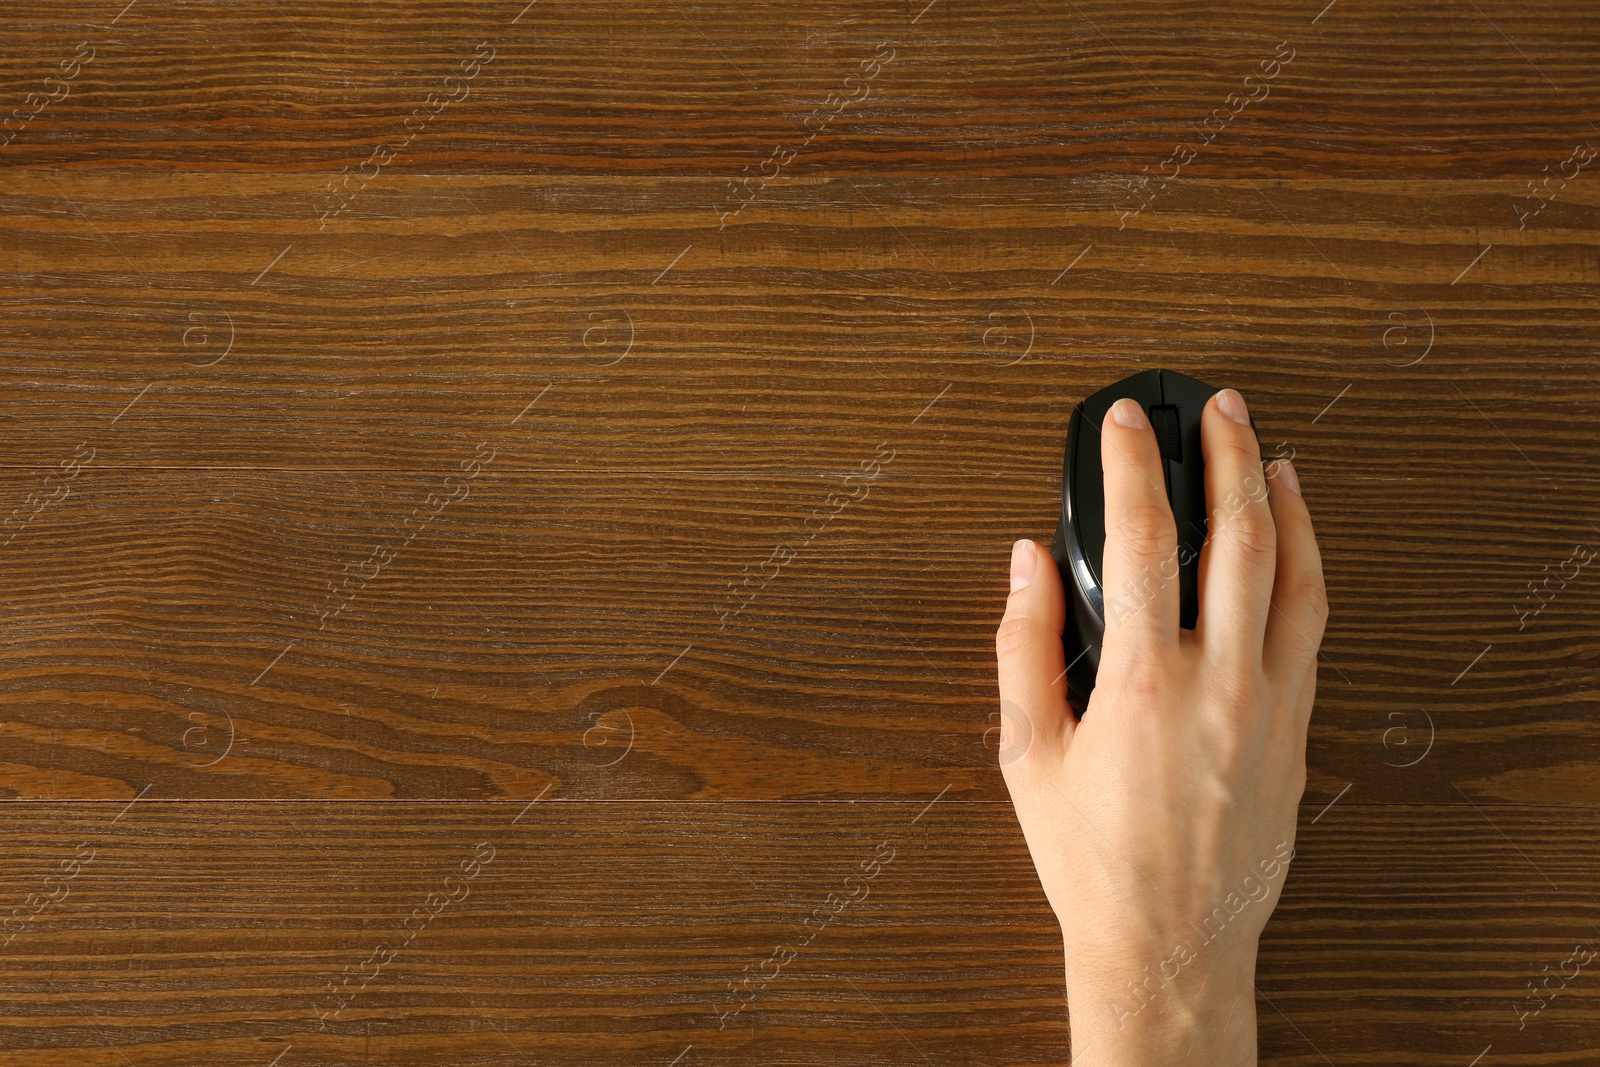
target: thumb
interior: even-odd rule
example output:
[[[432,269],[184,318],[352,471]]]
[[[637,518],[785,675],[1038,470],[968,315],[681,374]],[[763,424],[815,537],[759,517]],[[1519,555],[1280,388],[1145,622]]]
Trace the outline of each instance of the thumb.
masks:
[[[1065,597],[1059,572],[1051,555],[1029,538],[1014,543],[1010,565],[1011,587],[1003,617],[995,634],[1002,721],[1001,767],[1045,751],[1057,750],[1064,737],[1070,737],[1074,721],[1068,705],[1062,632],[1065,620]]]

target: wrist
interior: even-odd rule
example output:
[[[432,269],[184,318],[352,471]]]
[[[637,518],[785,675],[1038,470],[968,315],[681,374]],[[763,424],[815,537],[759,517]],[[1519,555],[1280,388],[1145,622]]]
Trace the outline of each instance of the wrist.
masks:
[[[1067,992],[1074,1067],[1162,1067],[1179,1064],[1204,1064],[1208,1067],[1255,1067],[1257,1050],[1254,975],[1255,954],[1253,943],[1246,953],[1227,959],[1203,959],[1193,954],[1176,954],[1141,966],[1136,972],[1130,967],[1083,968],[1069,978]]]

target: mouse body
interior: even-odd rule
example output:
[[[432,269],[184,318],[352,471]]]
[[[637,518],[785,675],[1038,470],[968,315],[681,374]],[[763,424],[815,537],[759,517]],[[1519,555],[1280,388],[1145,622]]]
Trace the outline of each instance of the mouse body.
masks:
[[[1081,716],[1095,683],[1106,621],[1103,557],[1106,536],[1100,428],[1114,402],[1131,396],[1146,410],[1162,452],[1167,497],[1175,519],[1178,547],[1175,561],[1139,578],[1116,600],[1126,610],[1141,610],[1153,590],[1175,579],[1180,593],[1180,626],[1193,630],[1198,616],[1198,559],[1209,528],[1200,432],[1202,411],[1217,389],[1184,374],[1164,369],[1137,373],[1092,394],[1075,407],[1069,422],[1063,465],[1063,494],[1061,514],[1051,550],[1061,574],[1068,604],[1063,634],[1069,701]]]

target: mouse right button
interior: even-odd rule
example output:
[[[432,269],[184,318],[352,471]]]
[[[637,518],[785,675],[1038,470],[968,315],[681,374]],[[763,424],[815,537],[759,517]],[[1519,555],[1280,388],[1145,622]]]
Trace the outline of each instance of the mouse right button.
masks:
[[[1198,619],[1198,559],[1207,535],[1208,517],[1201,438],[1202,411],[1217,390],[1191,377],[1170,371],[1162,371],[1163,404],[1176,410],[1175,442],[1171,453],[1167,455],[1170,497],[1178,538],[1178,573],[1181,627],[1193,629]]]

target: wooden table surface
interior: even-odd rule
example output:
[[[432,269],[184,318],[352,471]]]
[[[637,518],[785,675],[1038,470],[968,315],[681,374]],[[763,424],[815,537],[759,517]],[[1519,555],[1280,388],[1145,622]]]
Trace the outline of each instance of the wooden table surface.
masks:
[[[5,623],[0,684],[0,1059],[7,1067],[256,1065],[1058,1065],[1068,1057],[1059,939],[996,769],[993,643],[1011,540],[1053,534],[1065,427],[1074,401],[1121,376],[1160,365],[1243,390],[1270,453],[1294,456],[1321,535],[1331,602],[1296,861],[1260,952],[1261,1060],[1276,1065],[1594,1065],[1600,1056],[1600,945],[1599,446],[1600,31],[1588,2],[1032,3],[422,2],[22,0],[0,41],[0,577]]]

